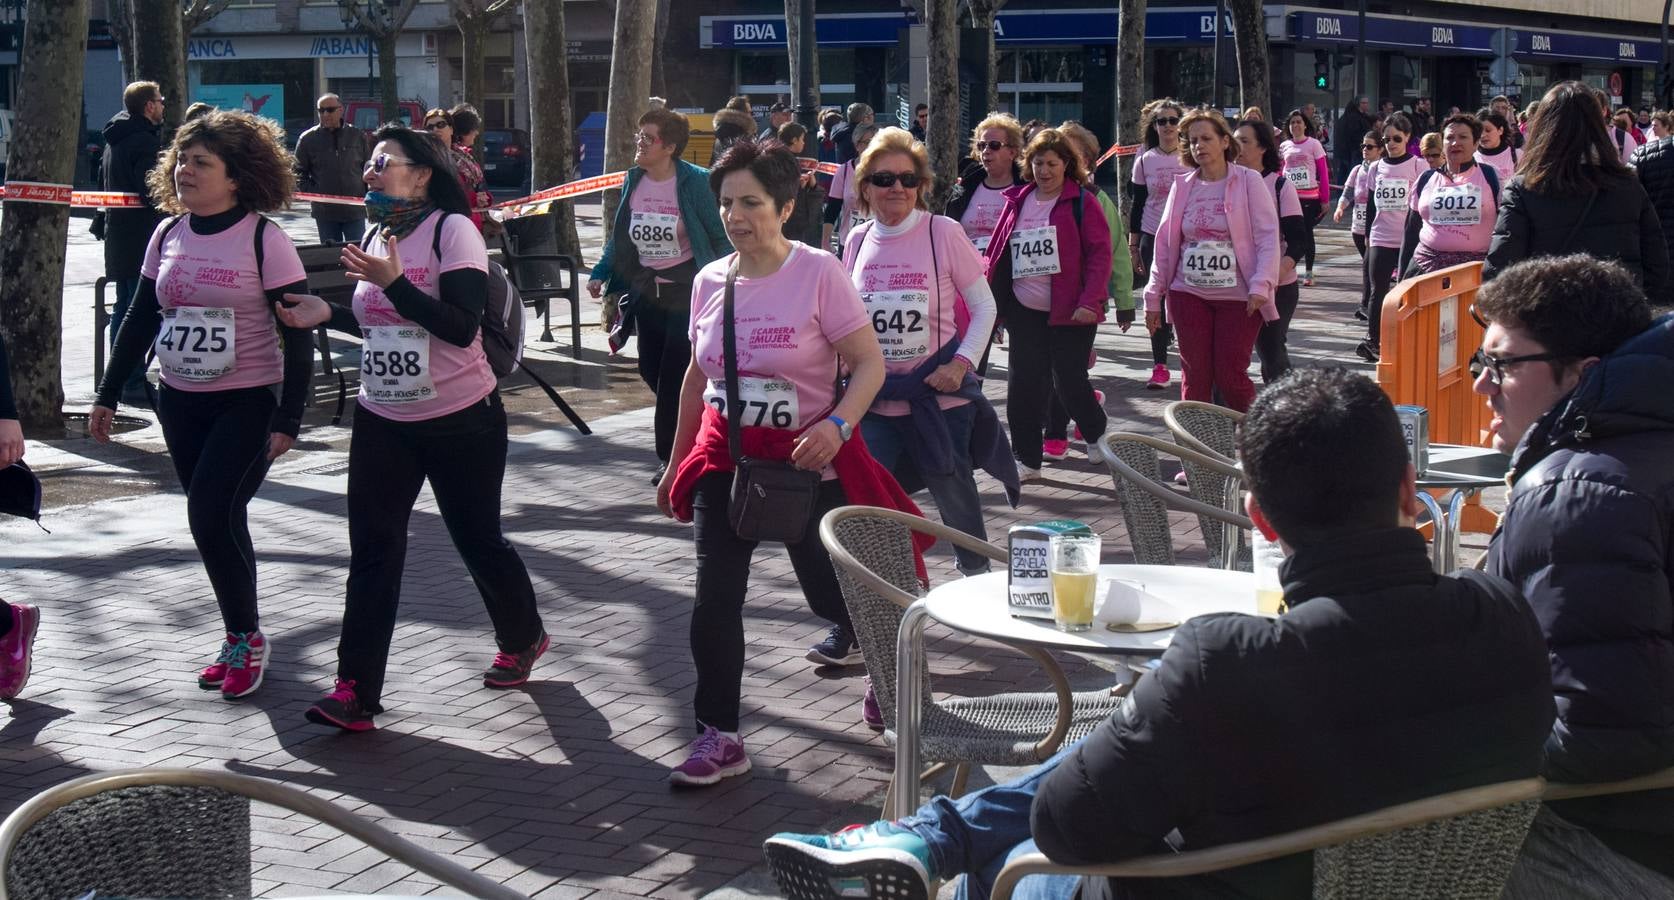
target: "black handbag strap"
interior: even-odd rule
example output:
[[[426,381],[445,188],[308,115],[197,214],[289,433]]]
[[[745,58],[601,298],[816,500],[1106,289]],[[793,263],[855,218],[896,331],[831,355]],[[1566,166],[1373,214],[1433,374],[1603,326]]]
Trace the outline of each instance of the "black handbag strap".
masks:
[[[739,258],[736,252],[726,272],[723,311],[723,347],[726,400],[726,413],[729,453],[735,463],[743,459],[739,410],[740,404],[736,355],[736,332],[734,318],[735,283],[739,269]]]

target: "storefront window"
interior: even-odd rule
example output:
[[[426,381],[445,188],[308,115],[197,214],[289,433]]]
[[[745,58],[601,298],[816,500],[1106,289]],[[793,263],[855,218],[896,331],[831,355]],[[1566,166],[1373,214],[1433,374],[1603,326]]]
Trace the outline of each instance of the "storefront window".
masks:
[[[750,96],[759,102],[782,96],[787,102],[796,102],[791,95],[790,59],[786,53],[741,53],[737,54],[737,92]],[[853,101],[856,93],[854,51],[845,49],[819,51],[818,65],[821,84],[820,103],[827,106],[843,105]]]
[[[1078,47],[1063,47],[1005,51],[1000,54],[997,69],[999,81],[998,96],[1001,108],[1009,109],[1021,122],[1033,119],[1054,123],[1082,117],[1081,91],[1084,68],[1084,50]]]

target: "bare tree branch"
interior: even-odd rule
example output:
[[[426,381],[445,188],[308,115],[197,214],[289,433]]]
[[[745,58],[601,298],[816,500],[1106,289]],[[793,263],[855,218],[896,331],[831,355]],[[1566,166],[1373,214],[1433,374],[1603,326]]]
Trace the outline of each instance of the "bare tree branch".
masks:
[[[198,27],[216,16],[230,6],[232,0],[182,0],[183,10],[184,33],[188,36]]]

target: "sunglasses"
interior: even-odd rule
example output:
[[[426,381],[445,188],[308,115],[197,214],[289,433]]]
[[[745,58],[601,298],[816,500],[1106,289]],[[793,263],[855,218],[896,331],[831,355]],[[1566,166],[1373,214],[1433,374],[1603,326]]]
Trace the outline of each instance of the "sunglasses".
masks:
[[[1160,117],[1153,120],[1154,125],[1158,128],[1176,126],[1180,123],[1180,117],[1174,116],[1169,117]]]
[[[1360,149],[1366,150],[1370,150],[1375,151],[1381,149],[1381,145],[1377,144],[1362,144]]]
[[[1550,352],[1498,358],[1490,356],[1480,348],[1471,357],[1469,367],[1473,379],[1479,377],[1486,371],[1489,383],[1498,386],[1504,381],[1504,367],[1525,362],[1554,361],[1572,358],[1565,355]]]
[[[1407,137],[1395,136],[1385,137],[1383,140],[1385,144],[1405,144],[1409,141]]]
[[[450,127],[448,122],[441,121],[431,121],[424,124],[425,129],[434,131]]]
[[[1014,147],[1011,144],[999,141],[978,141],[975,146],[979,152],[983,150],[997,152],[1008,147]]]
[[[886,189],[895,186],[898,181],[903,188],[910,189],[917,188],[921,182],[920,176],[914,172],[875,172],[870,175],[868,180],[873,186]]]
[[[340,106],[332,106],[330,107],[317,107],[317,113],[324,114],[334,113],[340,111],[342,107]]]
[[[373,157],[365,164],[364,171],[370,171],[381,175],[387,167],[394,165],[404,165],[411,166],[416,164],[413,160],[395,156],[387,153],[381,153]]]

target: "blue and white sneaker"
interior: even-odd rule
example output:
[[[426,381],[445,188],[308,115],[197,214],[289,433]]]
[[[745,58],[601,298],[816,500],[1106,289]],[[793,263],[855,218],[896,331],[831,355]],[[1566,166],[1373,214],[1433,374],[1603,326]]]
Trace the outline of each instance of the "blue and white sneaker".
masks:
[[[929,845],[916,834],[886,821],[865,825],[856,825],[830,835],[778,834],[764,841],[764,854],[783,895],[791,900],[931,900],[932,865]]]

